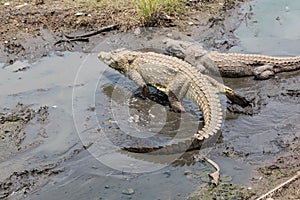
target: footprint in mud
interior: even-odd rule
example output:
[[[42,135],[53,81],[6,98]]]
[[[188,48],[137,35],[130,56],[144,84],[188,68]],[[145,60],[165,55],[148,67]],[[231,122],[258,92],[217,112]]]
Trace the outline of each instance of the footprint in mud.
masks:
[[[30,109],[30,105],[26,105],[19,103],[14,108],[7,110],[0,111],[0,132],[1,144],[0,162],[7,159],[14,154],[19,153],[39,145],[41,141],[39,139],[32,141],[28,144],[22,144],[22,143],[26,137],[26,132],[25,130],[28,124],[38,122],[35,124],[42,124],[46,123],[48,115],[48,107],[42,106],[36,111],[31,108]],[[46,137],[46,133],[43,130],[45,129],[40,128],[38,135]]]

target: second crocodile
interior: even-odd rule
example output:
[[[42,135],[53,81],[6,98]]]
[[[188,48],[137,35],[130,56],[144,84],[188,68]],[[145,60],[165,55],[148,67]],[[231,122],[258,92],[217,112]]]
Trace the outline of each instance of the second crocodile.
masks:
[[[267,79],[277,73],[291,71],[300,69],[300,56],[288,57],[276,57],[263,55],[251,54],[229,53],[222,53],[214,51],[208,51],[199,45],[195,43],[186,41],[181,41],[170,39],[166,39],[164,42],[166,47],[165,48],[168,54],[181,58],[195,66],[198,66],[198,69],[203,73],[208,74],[206,73],[214,74],[219,73],[225,77],[233,77],[254,76],[258,79]]]

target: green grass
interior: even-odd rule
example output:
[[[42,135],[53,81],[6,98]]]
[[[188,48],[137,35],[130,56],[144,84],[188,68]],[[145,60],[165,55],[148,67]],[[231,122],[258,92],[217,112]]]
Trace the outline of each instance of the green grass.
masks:
[[[161,8],[160,1],[161,0],[134,0],[135,8],[138,15],[143,21],[143,22],[150,23],[156,20],[157,16],[159,13]]]
[[[148,24],[154,23],[159,21],[161,15],[164,14],[170,16],[174,16],[179,15],[183,13],[185,9],[185,5],[183,1],[181,0],[134,0],[135,8],[138,15],[139,16],[143,23]]]
[[[166,11],[168,15],[183,14],[186,9],[185,6],[185,2],[181,0],[164,0],[163,3],[164,10]]]

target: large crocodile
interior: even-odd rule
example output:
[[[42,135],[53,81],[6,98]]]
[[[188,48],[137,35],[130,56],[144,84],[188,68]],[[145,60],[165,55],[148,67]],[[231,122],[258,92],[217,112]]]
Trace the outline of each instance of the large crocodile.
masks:
[[[199,73],[197,69],[188,63],[178,58],[151,52],[141,52],[131,51],[124,49],[119,49],[111,52],[100,52],[98,57],[101,60],[112,68],[126,75],[136,83],[141,89],[143,94],[147,95],[147,89],[149,84],[154,86],[163,91],[168,95],[171,109],[178,111],[184,111],[184,108],[181,103],[182,99],[186,96],[192,100],[199,108],[202,112],[204,120],[204,127],[196,133],[192,138],[188,138],[181,142],[159,147],[128,147],[127,150],[133,152],[156,152],[159,154],[167,154],[182,153],[189,150],[198,149],[203,145],[205,145],[220,132],[220,128],[222,123],[222,115],[223,115],[220,102],[217,93],[216,87],[212,86],[211,82],[207,80],[206,76]]]
[[[209,147],[219,137],[223,114],[220,102],[217,93],[223,93],[237,104],[244,105],[249,103],[245,98],[237,94],[230,88],[218,82],[209,76],[199,73],[197,68],[178,58],[152,52],[143,52],[131,51],[124,49],[119,49],[111,52],[100,52],[98,56],[103,62],[120,72],[126,75],[136,83],[140,88],[143,94],[147,96],[149,92],[148,85],[151,85],[166,93],[172,109],[176,111],[185,111],[181,102],[185,96],[189,97],[199,108],[202,112],[204,120],[204,127],[196,133],[190,138],[188,138],[183,141],[163,146],[149,147],[128,147],[122,149],[129,152],[138,153],[148,153],[147,156],[158,155],[180,154],[174,159],[182,158],[181,154],[188,151]],[[209,174],[212,183],[218,184],[220,173],[220,169],[216,163],[202,155],[194,157],[198,160],[202,158],[212,165],[217,170],[213,173]],[[135,158],[140,157],[135,155]]]
[[[263,55],[251,54],[227,53],[222,53],[215,51],[207,51],[201,46],[195,43],[186,41],[173,40],[168,38],[164,41],[167,54],[183,59],[193,65],[197,67],[202,73],[207,74],[207,73],[214,74],[219,73],[225,77],[233,77],[254,76],[258,79],[267,79],[274,75],[275,73],[291,71],[300,69],[300,56],[288,57],[276,57]]]

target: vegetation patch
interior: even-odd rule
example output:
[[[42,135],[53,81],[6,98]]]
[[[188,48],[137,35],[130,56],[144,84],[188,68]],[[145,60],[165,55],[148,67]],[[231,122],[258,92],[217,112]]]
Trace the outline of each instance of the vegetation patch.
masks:
[[[141,26],[185,26],[194,21],[201,20],[194,17],[201,13],[209,18],[215,14],[220,17],[225,11],[236,6],[240,1],[236,0],[192,1],[176,0],[126,0],[122,1],[116,0],[65,0],[61,1],[57,0],[25,0],[9,1],[0,0],[1,17],[0,26],[4,28],[0,32],[3,38],[8,34],[19,32],[33,34],[38,33],[42,29],[47,29],[53,32],[70,32],[76,30],[82,30],[86,31],[98,29],[102,27],[114,24],[119,25],[121,31],[125,31],[134,27]]]
[[[172,19],[180,18],[183,14],[186,9],[186,5],[185,2],[178,0],[134,0],[135,8],[136,13],[137,11],[139,21],[143,24],[148,25],[154,25],[164,21],[172,21]]]
[[[193,194],[189,199],[190,200],[224,200],[222,199],[231,200],[247,200],[251,198],[255,193],[252,191],[248,189],[242,187],[235,184],[223,183],[220,184],[216,186],[212,185],[208,186],[202,186],[197,192],[197,194]]]

